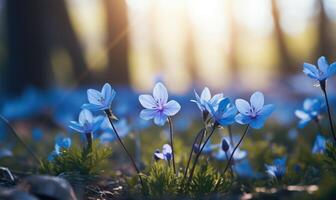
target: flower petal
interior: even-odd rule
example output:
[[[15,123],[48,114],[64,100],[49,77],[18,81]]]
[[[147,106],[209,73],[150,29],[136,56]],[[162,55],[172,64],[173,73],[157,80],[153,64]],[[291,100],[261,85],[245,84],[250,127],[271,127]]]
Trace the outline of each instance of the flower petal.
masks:
[[[165,154],[169,154],[167,153],[171,154],[172,153],[172,149],[170,145],[169,144],[165,144],[164,146],[163,144],[162,153]]]
[[[159,159],[164,160],[165,158],[164,154],[162,153],[154,153],[154,156]]]
[[[100,99],[104,98],[103,97],[102,95],[99,91],[92,89],[88,89],[87,92],[88,99],[89,103],[97,105],[101,105]]]
[[[251,108],[249,103],[246,100],[242,99],[237,99],[235,102],[237,110],[242,114],[247,115],[251,114],[250,113],[250,108]]]
[[[301,110],[296,110],[295,113],[296,116],[301,119],[309,119],[310,118],[309,114],[308,114],[305,112]]]
[[[163,126],[167,120],[167,116],[161,112],[157,112],[154,118],[154,123],[159,126]]]
[[[112,95],[112,88],[110,84],[109,83],[105,83],[102,89],[101,93],[104,98],[107,99]]]
[[[157,110],[153,109],[143,109],[140,113],[140,118],[145,119],[143,120],[148,120],[152,119],[158,114]]]
[[[78,120],[81,125],[84,125],[86,121],[87,122],[91,124],[93,121],[93,117],[92,113],[88,110],[87,109],[83,109],[80,113],[79,116],[79,120]]]
[[[224,98],[226,99],[221,100],[218,107],[217,112],[218,115],[222,116],[227,109],[227,107],[230,102],[229,98]]]
[[[211,95],[210,91],[208,87],[205,87],[202,92],[201,95],[201,97],[200,97],[202,101],[209,101],[211,99]]]
[[[309,63],[304,63],[303,66],[304,67],[303,72],[308,76],[311,78],[315,79],[319,79],[319,74],[318,70],[315,65],[313,65]]]
[[[88,103],[90,104],[83,104],[81,107],[81,109],[85,109],[95,112],[93,111],[98,111],[102,109],[104,107],[101,105],[94,104]]]
[[[154,99],[158,101],[162,104],[166,103],[168,99],[168,93],[166,87],[160,82],[156,84],[153,90],[153,95]]]
[[[250,125],[251,127],[255,129],[259,129],[263,127],[265,123],[267,118],[262,116],[259,116],[251,120]]]
[[[250,96],[250,101],[251,107],[254,107],[256,112],[260,111],[263,107],[264,103],[264,97],[263,93],[262,93],[258,91],[258,92],[253,93],[251,97]]]
[[[323,56],[321,56],[318,60],[318,66],[321,71],[325,74],[329,73],[328,72],[329,65],[325,57]]]
[[[181,108],[180,104],[176,101],[174,100],[172,100],[170,101],[164,105],[163,113],[166,115],[171,116],[175,115],[178,111],[179,113],[180,108]]]
[[[272,104],[267,104],[269,105],[265,105],[262,109],[258,114],[258,115],[263,117],[264,118],[268,118],[272,113],[275,109],[275,106]]]
[[[139,101],[141,105],[145,108],[150,109],[156,108],[157,106],[157,104],[154,98],[150,95],[140,95],[139,97]]]
[[[237,114],[239,115],[236,115],[235,119],[237,123],[242,124],[249,124],[251,122],[251,118],[248,116],[241,114]]]
[[[84,133],[84,130],[82,126],[76,122],[74,121],[70,121],[70,123],[69,128],[70,128],[80,133]]]
[[[336,74],[336,62],[335,62],[329,66],[328,73],[328,77],[330,77]]]

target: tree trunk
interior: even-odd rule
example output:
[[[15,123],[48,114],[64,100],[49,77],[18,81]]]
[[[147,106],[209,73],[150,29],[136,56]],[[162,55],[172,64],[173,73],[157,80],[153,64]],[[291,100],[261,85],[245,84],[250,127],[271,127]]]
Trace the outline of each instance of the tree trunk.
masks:
[[[128,23],[126,2],[123,0],[106,0],[105,3],[107,18],[107,22],[108,40],[107,44],[108,54],[108,66],[106,71],[103,76],[105,80],[113,84],[122,85],[127,85],[130,83],[129,79],[128,58]]]
[[[280,21],[279,12],[276,4],[276,0],[272,0],[272,12],[274,24],[276,41],[277,43],[278,49],[280,56],[280,62],[279,64],[282,75],[285,76],[289,74],[291,74],[296,71],[294,67],[293,66],[292,60],[290,54],[289,54],[285,39],[285,35],[282,30],[280,25]]]

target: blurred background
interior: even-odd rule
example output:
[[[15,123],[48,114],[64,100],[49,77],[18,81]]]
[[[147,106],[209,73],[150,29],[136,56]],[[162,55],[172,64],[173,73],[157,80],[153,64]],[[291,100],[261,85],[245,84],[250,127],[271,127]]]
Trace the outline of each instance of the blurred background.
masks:
[[[319,56],[324,55],[331,61],[336,60],[336,0],[127,0],[4,0],[0,0],[0,54],[1,88],[4,94],[11,96],[19,95],[27,88],[31,87],[41,89],[56,87],[76,88],[81,85],[98,84],[109,82],[113,85],[128,86],[138,91],[149,90],[157,80],[163,80],[170,90],[176,93],[184,93],[193,87],[206,85],[212,88],[223,90],[234,87],[250,89],[266,89],[276,82],[284,82],[282,78],[301,72],[303,61],[314,63]]]

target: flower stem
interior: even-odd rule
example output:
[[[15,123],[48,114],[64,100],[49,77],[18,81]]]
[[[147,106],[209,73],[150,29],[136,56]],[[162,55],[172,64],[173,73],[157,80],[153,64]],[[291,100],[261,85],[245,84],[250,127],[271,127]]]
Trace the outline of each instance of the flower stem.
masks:
[[[42,162],[34,152],[33,150],[28,147],[28,146],[21,138],[17,133],[14,127],[10,124],[8,120],[6,119],[1,115],[0,114],[0,119],[10,128],[12,133],[15,137],[22,145],[32,156],[37,163],[41,165],[43,165],[43,163]]]
[[[188,171],[189,167],[193,152],[194,148],[194,146],[195,146],[197,142],[199,137],[202,135],[204,135],[205,128],[202,128],[198,133],[195,138],[193,143],[191,149],[188,160],[187,165],[185,169],[184,176],[183,175],[183,180],[185,179]],[[199,144],[198,148],[200,146]]]
[[[224,176],[229,167],[230,165],[231,167],[231,163],[235,152],[243,140],[249,129],[249,125],[248,124],[243,134],[238,143],[233,150],[231,154],[227,164],[223,172],[223,176]],[[215,187],[215,192],[217,188],[218,187],[220,182],[218,181]]]
[[[191,171],[186,185],[187,186],[189,185],[192,179],[196,165],[200,155],[201,155],[201,154],[203,150],[206,145],[206,144],[209,140],[213,134],[216,128],[217,124],[215,123],[212,128],[211,132],[210,133],[206,139],[204,143],[199,151],[196,155]]]
[[[230,145],[233,146],[234,146],[233,138],[232,129],[231,125],[229,125],[227,126],[230,140]]]
[[[144,186],[143,181],[140,174],[141,173],[136,164],[133,158],[122,141],[113,123],[113,117],[112,112],[108,109],[104,111],[107,116],[111,125],[118,140],[121,145],[129,158],[131,160],[132,164],[138,175],[140,182],[143,188]]]
[[[325,100],[326,102],[328,115],[329,119],[329,123],[331,128],[331,132],[335,142],[336,142],[336,137],[333,124],[331,114],[329,102],[326,90],[326,83],[322,84],[321,83],[321,88],[324,94]]]
[[[86,134],[87,144],[87,152],[90,153],[92,152],[92,141],[93,137],[92,133],[86,133],[85,136]]]
[[[171,117],[168,117],[169,128],[170,132],[170,143],[172,150],[172,160],[174,173],[176,174],[176,170],[175,159],[175,154],[173,142],[173,126]]]

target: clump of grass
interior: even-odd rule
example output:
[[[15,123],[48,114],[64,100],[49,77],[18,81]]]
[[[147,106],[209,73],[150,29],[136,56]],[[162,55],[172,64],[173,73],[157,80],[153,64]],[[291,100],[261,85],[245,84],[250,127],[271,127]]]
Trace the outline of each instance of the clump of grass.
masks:
[[[330,142],[326,144],[326,149],[324,155],[323,154],[324,167],[328,175],[329,172],[330,173],[334,175],[336,175],[336,145],[333,143]]]
[[[92,176],[99,175],[106,165],[107,159],[112,154],[111,148],[99,144],[99,142],[93,142],[92,150],[90,151],[86,150],[74,145],[68,149],[61,149],[61,153],[52,160],[44,160],[39,172],[54,175],[58,175],[66,173],[73,173],[75,172],[82,175],[88,176]]]
[[[210,197],[214,195],[222,195],[227,193],[231,187],[233,182],[231,175],[228,175],[224,177],[216,170],[212,167],[206,163],[202,163],[195,171],[194,175],[189,185],[186,185],[186,180],[183,180],[183,173],[184,172],[180,171],[175,175],[173,168],[168,166],[165,162],[158,161],[149,167],[142,175],[144,182],[144,187],[137,191],[133,190],[136,194],[131,195],[139,197],[140,195],[144,199],[187,199],[185,198],[194,199],[205,198]],[[130,179],[128,183],[130,188],[136,188],[135,178],[134,177],[132,182]],[[217,181],[219,183],[216,188]]]

